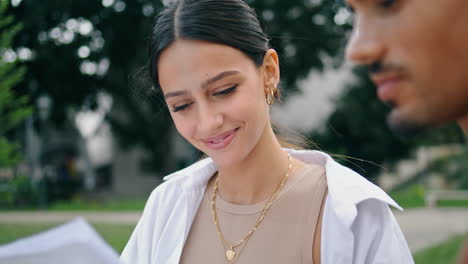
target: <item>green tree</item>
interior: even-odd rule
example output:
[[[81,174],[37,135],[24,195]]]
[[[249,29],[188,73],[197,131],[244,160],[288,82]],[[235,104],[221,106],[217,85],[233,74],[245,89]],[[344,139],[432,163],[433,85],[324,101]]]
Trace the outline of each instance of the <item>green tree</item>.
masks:
[[[151,85],[137,74],[146,62],[147,38],[156,13],[163,7],[161,1],[142,0],[134,1],[110,0],[52,0],[48,1],[23,1],[13,11],[25,27],[15,38],[14,47],[28,47],[36,55],[27,63],[28,71],[23,82],[16,86],[18,93],[28,93],[33,100],[42,93],[50,95],[53,101],[52,118],[55,124],[60,125],[66,117],[67,109],[93,108],[96,104],[95,96],[101,90],[113,96],[115,108],[107,118],[111,122],[114,132],[122,146],[129,148],[139,146],[145,149],[147,154],[141,165],[146,168],[164,174],[171,170],[172,149],[169,143],[174,134],[170,118],[158,94],[148,89]],[[346,34],[350,28],[344,8],[336,1],[270,0],[246,0],[257,11],[266,31],[271,37],[271,45],[280,53],[282,84],[286,97],[297,90],[296,80],[304,77],[313,69],[323,70],[323,56],[334,58],[334,64],[340,64]],[[385,116],[388,109],[376,99],[374,87],[362,72],[357,74],[361,81],[355,85],[349,85],[341,97],[336,99],[336,110],[330,117],[324,130],[312,132],[308,135],[328,152],[346,155],[371,161],[385,166],[410,155],[411,150],[422,144],[427,144],[436,138],[440,143],[447,133],[452,135],[453,141],[459,140],[459,134],[453,127],[444,132],[436,132],[413,139],[398,138],[386,127]],[[370,177],[377,174],[381,167],[366,162],[352,161],[356,169]]]
[[[461,130],[454,124],[435,129],[428,130],[412,137],[403,137],[395,135],[388,127],[386,120],[390,108],[377,99],[376,88],[369,78],[365,67],[356,67],[352,70],[357,81],[346,84],[342,93],[337,96],[334,101],[335,109],[326,120],[324,128],[309,132],[307,136],[311,141],[316,142],[321,149],[335,155],[339,161],[352,168],[371,180],[375,180],[381,170],[392,170],[394,165],[399,161],[411,157],[416,149],[422,146],[429,146],[456,143],[463,143],[465,139]],[[461,157],[448,162],[458,169],[453,172],[446,170],[445,174],[449,175],[448,179],[454,179],[462,187],[467,186],[468,176],[462,172],[466,171],[466,166],[461,162],[466,155],[466,150],[457,157]],[[347,36],[352,28],[352,15],[343,21],[340,32],[342,37],[338,42],[344,49]],[[335,11],[335,19],[340,14],[348,13],[343,5],[343,1],[339,1],[334,7],[331,12]],[[343,59],[342,50],[334,55]],[[421,172],[421,176],[429,174]],[[405,182],[400,186],[407,186]],[[440,168],[437,172],[441,172]]]
[[[325,129],[311,132],[308,136],[319,144],[321,148],[330,153],[344,156],[341,161],[346,165],[361,173],[368,178],[375,180],[382,168],[389,169],[398,161],[410,157],[415,149],[421,146],[463,142],[463,136],[458,126],[452,125],[428,131],[412,137],[404,137],[398,136],[391,131],[385,121],[390,108],[377,99],[375,86],[369,78],[365,68],[358,67],[353,70],[358,81],[347,86],[344,90],[335,100],[335,109],[327,119]]]
[[[24,28],[17,39],[16,45],[30,48],[36,55],[28,64],[29,71],[20,89],[32,93],[33,98],[42,93],[50,95],[53,100],[52,118],[58,125],[66,116],[67,108],[94,107],[96,93],[103,90],[113,96],[115,108],[108,118],[121,145],[125,147],[142,146],[148,154],[142,164],[146,168],[163,173],[175,169],[169,166],[172,148],[168,143],[173,135],[172,123],[159,94],[151,93],[150,84],[138,81],[134,74],[146,63],[147,38],[156,13],[163,7],[160,1],[141,0],[137,1],[107,0],[102,1],[88,0],[52,0],[48,1],[23,1],[14,11],[24,24]],[[335,23],[334,1],[314,1],[292,0],[284,1],[252,0],[247,2],[255,8],[272,40],[272,46],[280,53],[282,64],[282,87],[288,92],[297,91],[296,80],[306,76],[310,70],[323,68],[322,56],[334,57],[342,48],[343,27]],[[104,69],[107,62],[109,69],[100,71],[100,65]]]
[[[15,165],[21,158],[18,144],[9,140],[9,133],[31,114],[32,110],[28,104],[28,100],[26,96],[17,96],[12,88],[23,79],[25,72],[25,67],[19,65],[18,60],[14,58],[14,52],[11,47],[13,39],[17,33],[21,30],[21,24],[15,23],[13,16],[8,14],[9,0],[0,0],[0,168],[9,168]]]

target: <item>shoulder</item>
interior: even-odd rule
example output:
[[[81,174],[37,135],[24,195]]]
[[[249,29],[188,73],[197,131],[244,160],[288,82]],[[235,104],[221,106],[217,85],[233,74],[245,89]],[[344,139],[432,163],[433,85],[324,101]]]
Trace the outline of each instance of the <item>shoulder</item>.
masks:
[[[322,166],[327,182],[328,194],[326,198],[323,217],[322,234],[322,242],[323,246],[321,252],[323,263],[413,263],[412,257],[402,232],[389,206],[401,209],[383,190],[356,172],[338,163],[325,153],[316,151],[302,151],[297,157],[307,163]]]
[[[163,211],[165,212],[170,209],[182,199],[187,196],[193,196],[194,192],[198,194],[204,191],[205,186],[210,178],[216,170],[213,161],[210,159],[204,159],[193,164],[185,168],[170,174],[164,177],[164,181],[154,189],[148,199],[142,216],[148,215],[157,211]]]
[[[329,195],[326,202],[323,219],[322,232],[322,255],[325,255],[323,263],[380,263],[384,264],[399,263],[414,263],[408,246],[405,238],[387,202],[373,198],[368,198],[356,203],[345,203],[335,199],[333,200]],[[346,197],[344,194],[341,198]]]
[[[180,238],[180,232],[184,232],[189,217],[188,214],[194,214],[200,195],[203,191],[203,180],[210,171],[209,163],[205,164],[198,162],[182,170],[173,173],[165,178],[165,181],[154,189],[148,199],[142,214],[122,254],[121,258],[124,263],[152,263],[151,258],[157,258],[166,259],[164,254],[169,254],[169,251],[160,251],[160,241],[165,241],[164,247],[174,247],[178,245]]]
[[[326,170],[327,182],[331,204],[334,210],[348,228],[356,221],[362,218],[373,220],[376,224],[380,220],[391,217],[387,212],[390,212],[389,205],[401,211],[402,209],[385,191],[356,172],[332,160],[329,160]]]
[[[396,208],[401,209],[382,189],[369,181],[361,175],[347,167],[340,164],[324,152],[307,150],[289,150],[294,157],[309,165],[318,166],[322,167],[325,173],[329,195],[328,196],[329,199],[333,200],[333,206],[340,208],[354,207],[361,202],[370,199],[375,199]]]
[[[361,202],[357,206],[357,215],[351,226],[351,230],[354,236],[354,260],[358,263],[363,263],[367,260],[372,259],[372,263],[414,263],[408,246],[405,238],[393,214],[388,205],[372,198]]]
[[[182,199],[184,191],[183,192],[183,187],[180,183],[180,179],[172,179],[172,180],[163,182],[160,184],[153,190],[148,198],[144,207],[142,215],[139,221],[139,224],[143,230],[152,229],[154,225],[162,221],[164,221],[165,217],[174,206],[173,205],[178,203],[179,200]]]
[[[213,162],[210,158],[208,158],[199,161],[187,167],[167,175],[163,178],[163,182],[154,189],[149,197],[148,202],[155,200],[157,200],[161,197],[169,198],[174,195],[178,197],[180,196],[181,192],[190,192],[194,190],[198,190],[203,188],[206,184],[209,179],[213,174],[216,170],[215,166]]]
[[[351,230],[355,233],[361,233],[359,229],[366,229],[365,232],[368,233],[369,237],[373,236],[377,232],[382,229],[382,227],[387,225],[396,223],[392,212],[387,204],[375,199],[368,199],[361,202],[356,205],[357,213],[356,217],[353,222],[351,226]]]

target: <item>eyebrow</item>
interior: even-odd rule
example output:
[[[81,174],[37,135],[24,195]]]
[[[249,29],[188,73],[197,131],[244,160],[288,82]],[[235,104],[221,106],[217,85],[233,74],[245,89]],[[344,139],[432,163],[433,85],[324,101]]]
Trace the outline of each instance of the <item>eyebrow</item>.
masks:
[[[187,94],[188,92],[184,90],[185,91],[181,91],[169,92],[165,94],[165,99],[182,95]]]
[[[345,7],[349,9],[350,8],[352,8],[350,2],[351,1],[353,0],[334,0],[334,4],[340,6],[340,5]]]
[[[238,72],[240,71],[236,71],[232,70],[234,71],[226,71],[222,72],[211,78],[207,80],[202,83],[201,88],[203,89],[212,84],[226,77],[240,73]],[[167,99],[171,97],[174,97],[187,94],[189,92],[185,90],[183,90],[179,91],[169,92],[165,94],[165,99]]]
[[[353,13],[355,12],[354,9],[353,5],[351,5],[355,2],[363,2],[360,0],[338,0],[348,9]]]
[[[234,75],[239,73],[239,71],[224,71],[209,79],[203,82],[201,86],[203,90],[203,88],[205,88],[210,85],[228,76]]]

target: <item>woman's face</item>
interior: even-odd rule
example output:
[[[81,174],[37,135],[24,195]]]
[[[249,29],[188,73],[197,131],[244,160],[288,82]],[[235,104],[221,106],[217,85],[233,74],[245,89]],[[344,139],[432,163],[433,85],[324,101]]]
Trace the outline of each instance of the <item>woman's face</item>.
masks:
[[[161,53],[158,63],[158,76],[163,93],[172,118],[179,133],[195,147],[209,156],[220,166],[228,166],[244,159],[257,144],[267,129],[271,127],[269,116],[269,108],[265,98],[265,93],[268,83],[268,78],[263,66],[258,67],[245,55],[240,51],[229,46],[202,41],[186,40],[177,40]]]

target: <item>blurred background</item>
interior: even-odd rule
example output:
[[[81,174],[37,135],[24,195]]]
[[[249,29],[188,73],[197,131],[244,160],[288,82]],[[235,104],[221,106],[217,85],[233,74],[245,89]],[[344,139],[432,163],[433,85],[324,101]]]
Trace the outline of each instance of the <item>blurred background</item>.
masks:
[[[117,250],[122,250],[150,192],[160,183],[163,176],[190,164],[199,158],[199,153],[193,149],[178,135],[158,94],[151,94],[151,86],[144,78],[148,35],[157,13],[166,2],[157,0],[0,0],[0,243],[5,243],[50,227],[75,215],[85,215]],[[363,69],[350,67],[343,59],[345,41],[351,30],[352,14],[340,1],[300,0],[249,0],[249,4],[256,9],[273,47],[280,54],[283,102],[274,106],[273,119],[294,135],[301,134],[314,143],[310,147],[331,153],[339,161],[357,171],[386,190],[408,211],[397,217],[420,263],[448,263],[447,258],[453,259],[461,242],[461,234],[468,232],[468,148],[463,134],[456,125],[450,125],[410,138],[397,137],[389,131],[385,121],[388,108],[376,99],[375,89]],[[99,215],[107,212],[125,220],[111,224]],[[435,255],[444,257],[444,262],[437,262]]]

